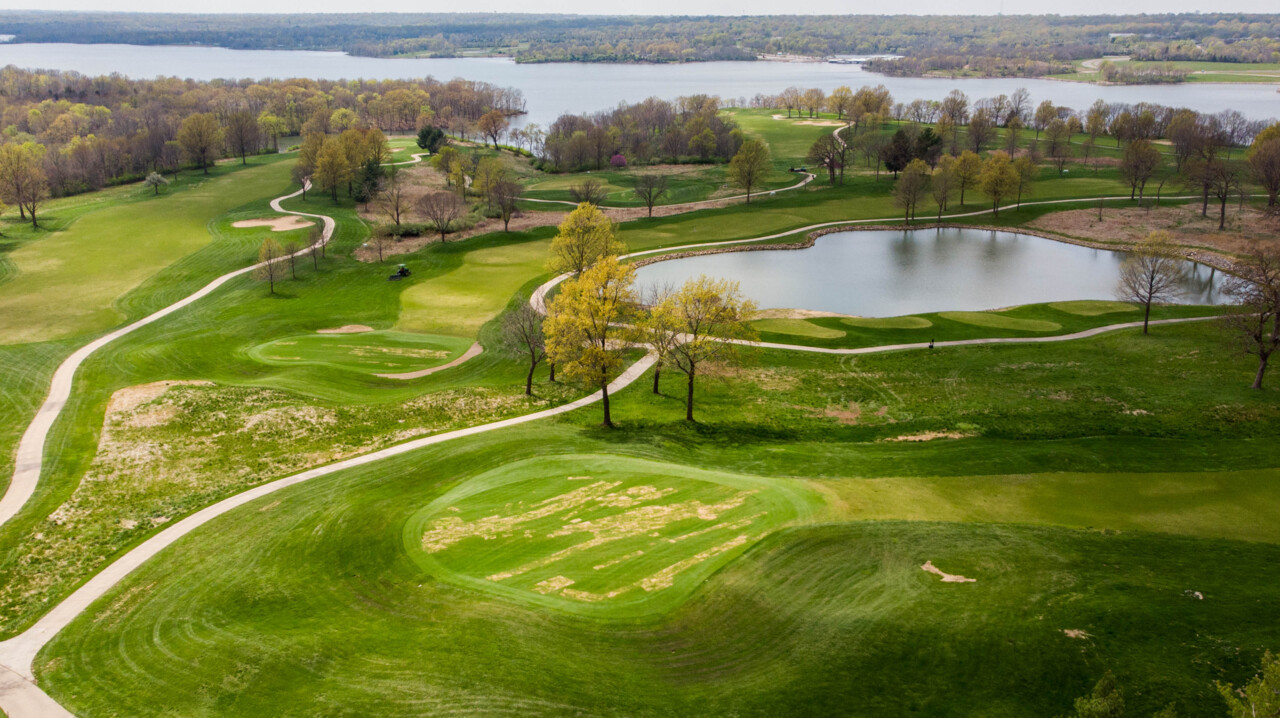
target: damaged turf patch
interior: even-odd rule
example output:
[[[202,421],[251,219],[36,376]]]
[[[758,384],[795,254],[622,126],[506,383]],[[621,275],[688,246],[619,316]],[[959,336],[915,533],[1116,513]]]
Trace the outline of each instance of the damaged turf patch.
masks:
[[[408,551],[422,568],[440,577],[520,599],[554,603],[569,609],[631,614],[653,612],[678,603],[710,574],[780,527],[812,514],[821,500],[798,483],[695,469],[628,458],[585,456],[533,459],[512,464],[468,480],[415,514],[407,524],[404,538]]]

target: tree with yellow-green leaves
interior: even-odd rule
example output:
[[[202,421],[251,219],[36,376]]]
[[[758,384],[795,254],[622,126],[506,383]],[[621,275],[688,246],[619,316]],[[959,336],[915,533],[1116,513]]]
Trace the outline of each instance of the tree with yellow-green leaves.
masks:
[[[620,325],[636,301],[632,287],[635,276],[634,267],[620,264],[616,256],[605,256],[564,284],[560,292],[549,304],[547,317],[543,325],[547,355],[570,379],[600,390],[602,396],[603,426],[612,427],[608,384],[621,366],[627,335],[632,330]]]
[[[603,257],[622,254],[626,247],[617,237],[617,228],[613,221],[596,206],[585,202],[580,204],[559,224],[559,230],[551,245],[552,256],[548,264],[550,271],[561,273],[580,274]]]
[[[736,342],[757,340],[757,334],[747,321],[755,310],[755,304],[742,295],[737,282],[700,276],[685,283],[680,290],[667,297],[656,311],[668,315],[679,333],[679,338],[670,349],[667,362],[686,375],[686,421],[694,421],[694,397],[695,379],[700,369],[709,363],[725,363],[737,359],[743,350],[743,345]]]
[[[762,184],[766,179],[771,168],[770,152],[768,146],[762,141],[755,139],[750,139],[745,141],[729,163],[728,175],[732,183],[746,192],[746,203],[750,202],[752,190]]]
[[[337,201],[338,188],[350,180],[353,169],[341,142],[333,137],[325,141],[318,154],[313,171],[313,176],[322,189],[329,192],[333,200]]]
[[[976,186],[983,168],[983,162],[980,156],[974,152],[966,150],[958,156],[953,167],[953,174],[955,181],[955,185],[960,191],[960,206],[963,208],[966,189]]]
[[[1020,178],[1008,154],[1002,151],[995,151],[983,162],[978,181],[981,191],[993,201],[993,215],[998,217],[1001,201],[1017,192],[1020,182]]]
[[[221,125],[212,113],[199,113],[190,116],[183,120],[178,130],[177,139],[187,157],[194,162],[207,174],[208,168],[219,154],[224,142],[224,134]]]

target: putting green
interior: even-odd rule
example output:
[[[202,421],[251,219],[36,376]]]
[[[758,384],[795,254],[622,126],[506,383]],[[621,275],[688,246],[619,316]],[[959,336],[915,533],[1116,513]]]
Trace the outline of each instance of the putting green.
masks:
[[[1112,313],[1133,312],[1138,311],[1137,307],[1122,302],[1102,300],[1078,300],[1074,301],[1055,302],[1047,304],[1049,307],[1064,312],[1081,316],[1098,316]]]
[[[803,319],[793,318],[760,319],[752,323],[759,332],[766,332],[818,338],[837,338],[845,336],[846,332],[819,326]]]
[[[940,312],[938,316],[956,322],[982,327],[1033,332],[1052,332],[1062,329],[1061,325],[1052,321],[1018,318],[991,312],[952,311],[948,312]]]
[[[470,344],[468,340],[455,337],[415,334],[393,331],[376,331],[356,334],[309,334],[281,338],[252,347],[247,353],[257,361],[276,366],[321,365],[367,374],[396,373],[410,372],[442,365],[462,354]]]
[[[932,322],[927,318],[907,315],[907,316],[876,318],[872,317],[856,317],[844,318],[841,322],[848,325],[862,328],[879,329],[921,329],[933,326]]]
[[[784,524],[809,516],[822,504],[818,496],[800,484],[627,458],[592,455],[528,459],[473,477],[423,508],[407,522],[403,540],[409,553],[422,568],[439,577],[515,598],[574,611],[613,615],[657,612],[674,606],[717,569]]]
[[[408,331],[474,338],[482,325],[501,312],[515,292],[532,277],[544,272],[548,254],[549,240],[508,244],[467,252],[460,267],[444,274],[421,281],[405,290],[401,295],[402,310],[396,328]]]

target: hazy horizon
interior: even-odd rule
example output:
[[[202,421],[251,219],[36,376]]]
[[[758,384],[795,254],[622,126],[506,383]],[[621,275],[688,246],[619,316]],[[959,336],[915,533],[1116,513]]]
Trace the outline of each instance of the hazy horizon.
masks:
[[[1128,0],[1118,3],[1107,0],[1082,0],[1063,11],[1048,13],[1041,11],[1045,4],[1032,0],[979,0],[961,5],[943,0],[920,0],[908,12],[897,6],[890,11],[880,11],[877,4],[851,6],[842,0],[811,0],[801,8],[787,7],[787,12],[778,12],[778,4],[770,0],[743,0],[733,3],[678,0],[655,0],[645,4],[645,12],[630,12],[583,0],[552,0],[540,4],[537,12],[529,12],[527,3],[516,0],[477,0],[464,11],[449,7],[438,7],[411,0],[387,0],[374,10],[352,8],[350,4],[336,0],[315,0],[300,12],[296,3],[279,0],[225,0],[212,9],[207,3],[164,0],[48,0],[39,7],[23,4],[0,2],[0,10],[109,12],[184,14],[345,14],[366,13],[395,14],[448,13],[558,14],[636,16],[671,16],[868,15],[1055,15],[1063,16],[1193,13],[1251,13],[1276,14],[1274,0],[1227,0],[1207,9],[1198,0]]]

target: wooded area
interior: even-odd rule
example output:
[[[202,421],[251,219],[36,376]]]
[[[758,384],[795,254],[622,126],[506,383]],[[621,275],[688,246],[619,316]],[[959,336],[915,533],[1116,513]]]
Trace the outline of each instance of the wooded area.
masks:
[[[479,51],[511,54],[518,62],[676,62],[753,59],[764,54],[788,54],[821,57],[843,54],[901,54],[906,59],[875,61],[875,70],[895,74],[964,70],[972,74],[1000,76],[1034,76],[1070,70],[1070,61],[1117,53],[1132,55],[1136,59],[1280,62],[1280,21],[1275,14],[1189,14],[1090,16],[808,16],[694,17],[449,14],[206,15],[12,11],[0,13],[0,30],[14,35],[17,42],[48,42],[215,45],[232,48],[340,50],[363,56],[415,55],[445,57]]]

